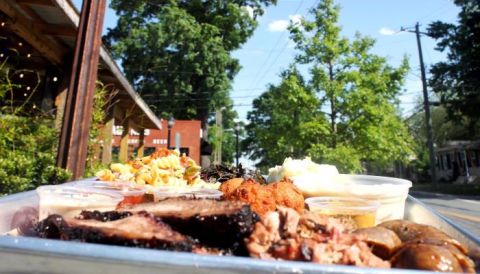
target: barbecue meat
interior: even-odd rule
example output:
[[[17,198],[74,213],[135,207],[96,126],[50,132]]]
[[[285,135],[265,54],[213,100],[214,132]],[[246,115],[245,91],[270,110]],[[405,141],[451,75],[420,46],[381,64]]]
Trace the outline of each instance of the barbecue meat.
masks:
[[[233,178],[224,182],[220,185],[219,190],[221,191],[227,196],[231,195],[244,181],[244,179],[242,178]]]
[[[281,181],[268,184],[266,187],[269,192],[273,193],[275,200],[277,206],[282,206],[294,209],[300,214],[304,211],[305,203],[305,199],[301,191],[295,186],[291,180],[287,178],[283,178]]]
[[[467,257],[462,254],[460,257],[450,251],[448,247],[426,244],[411,243],[409,244],[405,244],[391,259],[392,266],[396,268],[403,268],[425,270],[445,272],[454,272],[475,273],[473,262]]]
[[[275,211],[276,208],[275,197],[273,193],[269,192],[265,185],[260,184],[252,179],[249,179],[244,181],[236,188],[232,191],[230,187],[227,190],[231,192],[224,192],[224,197],[229,200],[234,201],[240,201],[245,202],[251,205],[252,210],[256,212],[258,215],[262,216],[270,211]],[[226,189],[225,187],[222,189]]]
[[[80,218],[84,220],[88,220],[91,219],[103,222],[113,221],[121,219],[128,217],[132,215],[132,213],[128,212],[121,212],[115,211],[101,212],[96,210],[94,211],[82,211],[80,214]]]
[[[191,251],[193,243],[191,239],[173,230],[166,224],[148,213],[140,213],[112,221],[100,221],[93,219],[65,219],[59,215],[51,215],[40,223],[37,228],[39,238],[44,238],[70,240],[93,243],[98,243],[118,245],[182,251]]]
[[[419,269],[436,271],[475,273],[475,264],[467,255],[467,248],[445,233],[432,226],[417,224],[409,221],[401,220],[391,220],[378,225],[394,231],[404,243],[394,254],[391,261],[393,267]]]
[[[248,237],[253,230],[255,224],[259,219],[257,215],[251,210],[248,204],[238,201],[223,201],[204,199],[192,199],[172,198],[153,203],[142,204],[136,205],[126,208],[119,209],[119,211],[135,213],[137,212],[146,211],[152,214],[171,226],[174,230],[197,239],[203,245],[216,248],[227,249],[238,255],[247,255],[244,244],[244,238]]]
[[[466,254],[468,251],[466,247],[462,245],[456,240],[452,238],[448,235],[442,231],[432,226],[414,223],[414,222],[403,220],[392,220],[377,225],[391,230],[396,233],[402,242],[415,242],[420,243],[428,239],[434,239],[446,243],[451,244],[457,247]]]
[[[352,233],[365,236],[365,240],[372,249],[372,252],[379,257],[383,259],[388,260],[393,254],[402,244],[402,243],[398,236],[392,231],[386,228],[377,226],[377,227],[362,228],[357,230]]]
[[[261,216],[263,216],[268,212],[275,211],[278,205],[295,209],[297,212],[302,213],[304,209],[304,197],[300,190],[294,185],[292,181],[287,178],[282,179],[282,181],[269,184],[261,184],[252,179],[249,179],[242,182],[236,178],[223,183],[220,189],[224,194],[225,198],[233,201],[237,200],[249,203],[254,211]]]
[[[338,264],[389,268],[389,262],[376,257],[371,251],[367,244],[360,235],[343,233],[343,229],[340,224],[333,219],[311,213],[300,215],[296,211],[289,208],[280,207],[277,212],[270,212],[259,222],[255,226],[255,230],[246,241],[248,250],[252,257],[267,259],[278,259],[308,261],[326,264]]]

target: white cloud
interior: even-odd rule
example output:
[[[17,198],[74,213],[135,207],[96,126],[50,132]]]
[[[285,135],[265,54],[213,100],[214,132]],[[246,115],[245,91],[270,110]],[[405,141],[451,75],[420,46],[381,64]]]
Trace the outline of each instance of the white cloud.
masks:
[[[295,25],[300,23],[302,16],[299,14],[293,14],[295,15],[290,15],[288,16],[289,20],[276,20],[271,22],[268,26],[268,31],[273,32],[281,32],[285,31],[290,23],[294,24]]]
[[[396,31],[386,27],[382,27],[379,31],[380,34],[383,35],[389,36],[394,35],[397,33]]]
[[[284,20],[274,20],[276,21],[272,21],[268,26],[268,31],[273,32],[282,32],[286,30],[288,26],[289,22],[290,21]]]

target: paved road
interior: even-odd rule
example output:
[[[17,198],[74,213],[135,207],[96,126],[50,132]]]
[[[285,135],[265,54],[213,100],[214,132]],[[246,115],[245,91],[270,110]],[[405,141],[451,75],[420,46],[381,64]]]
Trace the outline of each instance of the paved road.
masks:
[[[423,192],[412,192],[411,195],[420,200],[441,214],[456,222],[480,238],[480,197],[455,196],[451,195],[438,194]]]

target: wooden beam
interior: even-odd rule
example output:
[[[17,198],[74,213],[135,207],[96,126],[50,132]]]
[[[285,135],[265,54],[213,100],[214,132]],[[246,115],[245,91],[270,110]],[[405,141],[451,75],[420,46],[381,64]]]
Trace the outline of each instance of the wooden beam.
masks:
[[[63,36],[76,37],[77,30],[71,26],[67,25],[52,24],[48,24],[43,18],[32,9],[30,5],[26,4],[19,4],[20,8],[28,14],[32,19],[42,34],[45,34],[55,36]],[[52,38],[59,44],[68,47],[62,40],[57,37]]]
[[[120,144],[119,159],[121,162],[126,163],[128,160],[128,143],[130,128],[129,123],[129,119],[125,119],[124,123],[122,124],[123,128],[121,138]]]
[[[78,27],[80,19],[79,16],[77,9],[74,6],[71,0],[52,0],[53,3],[54,1],[54,5],[60,8],[65,13],[67,17],[75,27]]]
[[[64,47],[53,41],[46,38],[37,27],[35,22],[33,22],[23,15],[18,13],[16,9],[11,5],[9,0],[2,0],[0,3],[0,10],[8,16],[7,22],[10,29],[27,42],[41,54],[53,63],[59,65],[63,64],[63,57],[67,51]]]
[[[64,113],[65,107],[66,97],[67,91],[67,87],[64,85],[60,90],[55,99],[56,112],[55,115],[55,128],[57,132],[60,132],[61,130]]]
[[[96,83],[99,57],[99,53],[101,46],[101,34],[105,12],[106,0],[85,0],[83,3],[80,23],[77,37],[69,88],[67,95],[65,111],[59,145],[57,161],[57,165],[71,171],[73,179],[78,179],[84,175],[89,137],[89,130],[91,122],[94,92]]]
[[[50,6],[50,7],[54,6],[53,2],[50,0],[16,0],[17,3],[22,4],[36,5],[43,6]]]
[[[121,71],[119,66],[115,62],[113,58],[106,49],[103,45],[100,51],[100,56],[106,69],[110,70],[115,77],[117,82],[120,87],[117,89],[125,90],[130,96],[135,104],[137,104],[144,114],[145,118],[149,120],[149,122],[145,121],[150,128],[156,128],[161,129],[161,123],[158,118],[143,100],[141,97],[133,88]],[[74,25],[77,26],[79,21],[78,18],[78,13],[73,6],[70,0],[52,0],[56,6],[61,7],[67,16]]]
[[[113,133],[114,119],[112,114],[111,116],[109,116],[105,122],[102,135],[103,135],[103,142],[102,159],[102,163],[105,164],[110,164],[112,159],[112,147]]]
[[[28,4],[22,3],[18,3],[18,0],[17,2],[18,4],[22,10],[26,13],[33,19],[34,23],[38,24],[39,23],[43,23],[44,21],[41,16],[37,14]]]
[[[48,35],[57,36],[61,36],[76,37],[77,31],[74,27],[69,25],[51,24],[42,24],[41,27],[43,33]]]

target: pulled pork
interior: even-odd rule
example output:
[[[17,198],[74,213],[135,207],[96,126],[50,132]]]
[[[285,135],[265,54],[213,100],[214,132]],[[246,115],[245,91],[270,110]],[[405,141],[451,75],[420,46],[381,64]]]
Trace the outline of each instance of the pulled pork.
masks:
[[[281,207],[275,212],[270,212],[265,215],[261,222],[257,222],[254,230],[250,237],[246,240],[247,249],[252,257],[267,259],[280,259],[289,260],[308,261],[325,264],[338,264],[371,267],[375,267],[390,268],[390,263],[381,259],[373,254],[361,235],[345,233],[341,224],[330,218],[312,213],[305,213],[301,215],[294,210],[289,208]]]

